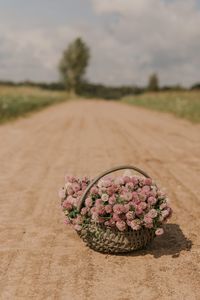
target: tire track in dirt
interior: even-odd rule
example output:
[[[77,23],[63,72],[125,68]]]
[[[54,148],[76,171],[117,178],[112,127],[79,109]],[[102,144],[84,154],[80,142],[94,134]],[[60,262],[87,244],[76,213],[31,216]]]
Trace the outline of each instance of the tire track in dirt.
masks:
[[[126,135],[125,128],[121,129],[121,132],[119,127],[118,129],[116,123],[114,127],[117,128],[116,133],[117,131],[117,135],[118,139],[120,134],[121,135],[119,140],[125,145],[127,145],[127,149],[129,148],[134,149],[134,155],[136,152],[137,161],[138,159],[138,154],[139,154],[134,147],[134,145],[135,141],[138,146],[138,142],[139,141],[135,140],[132,146],[130,142],[131,138],[131,134],[130,133]],[[151,167],[152,171],[151,173],[153,174],[153,173],[157,175],[155,171],[155,165],[152,169]],[[146,150],[144,146],[145,145],[139,145],[143,148],[144,152]],[[128,157],[126,155],[126,161],[128,158],[128,162],[129,162],[129,158],[130,154]],[[143,165],[147,165],[148,167],[149,168],[148,164],[145,163],[147,162],[143,162]],[[108,127],[111,128],[111,125]],[[118,145],[116,144],[115,144],[116,146]],[[125,151],[122,152],[125,153]],[[194,267],[196,266],[194,265],[193,265]],[[145,153],[144,156],[145,158]]]
[[[48,108],[28,118],[18,120],[0,127],[0,136],[3,143],[0,149],[1,174],[0,203],[1,214],[0,239],[0,262],[1,268],[0,299],[74,299],[99,300],[105,298],[116,300],[145,299],[198,299],[200,291],[199,287],[200,241],[198,233],[199,224],[199,201],[196,194],[199,189],[197,174],[200,159],[198,150],[200,145],[199,132],[200,127],[167,115],[112,102],[100,101],[73,101]],[[62,183],[65,172],[77,175],[88,175],[92,177],[110,167],[126,163],[137,165],[145,170],[168,189],[175,215],[166,229],[166,235],[154,241],[147,249],[125,256],[102,255],[86,248],[75,233],[63,225],[63,217],[57,197],[57,190]],[[184,233],[193,243],[192,248],[188,245]],[[185,172],[190,164],[191,169]]]
[[[139,149],[140,148],[141,148],[145,151],[149,150],[144,148],[146,147],[142,144],[138,143],[139,141],[136,139],[131,147],[131,140],[130,138],[128,139],[127,137],[131,137],[130,131],[127,135],[125,134],[126,130],[125,128],[121,129],[121,133],[119,127],[117,131],[119,136],[120,133],[121,135],[120,141],[124,141],[124,145],[125,144],[129,147],[133,149],[134,149],[134,154],[135,152],[134,145],[135,141],[137,145],[140,145]],[[163,175],[167,174],[167,170],[162,170],[165,171],[158,174],[159,173],[155,170],[159,170],[160,165],[159,164],[156,168],[155,164],[155,160],[156,162],[158,161],[154,159],[152,164],[153,166],[149,169],[153,169],[151,171],[152,175],[154,173],[159,179],[159,174],[160,176],[163,172]],[[187,214],[188,217],[193,217],[195,222],[195,220],[198,221],[198,212],[196,212],[196,215]],[[143,162],[143,165],[145,165],[149,168],[149,163]],[[192,263],[194,270],[195,268],[195,262],[194,264]],[[144,159],[145,157],[145,152],[144,154],[142,152]],[[175,178],[172,178],[174,182],[174,179],[176,183],[176,181]],[[138,160],[138,152],[136,156]],[[172,197],[174,201],[175,197],[174,197]],[[177,200],[179,200],[180,199],[176,197]],[[182,207],[180,206],[179,206],[180,208]],[[115,126],[116,128],[116,123]],[[140,130],[139,132],[141,132]],[[190,194],[189,196],[191,196]],[[172,188],[173,190],[173,187]],[[195,280],[196,282],[196,279]]]
[[[173,175],[167,168],[164,164],[164,162],[159,161],[155,158],[155,154],[150,151],[150,155],[152,159],[145,159],[143,165],[148,167],[151,166],[151,174],[155,174],[157,178],[164,176],[165,182],[167,178],[167,184],[172,198],[177,200],[174,205],[177,210],[177,207],[183,211],[181,215],[182,219],[189,217],[194,220],[192,221],[190,227],[191,227],[190,232],[192,235],[198,225],[198,218],[199,214],[198,199],[195,199],[190,190],[188,191],[187,187],[181,184],[181,182],[175,177]],[[134,147],[134,142],[131,147],[131,139],[127,139],[132,135],[129,133],[126,134],[126,127],[121,130],[121,140],[123,140],[123,136],[126,135],[126,140],[123,142],[133,149]],[[149,149],[143,144],[139,141],[140,135],[136,141],[140,149],[142,149],[141,153],[143,158],[145,158],[145,150],[148,154]],[[195,204],[194,206],[195,210],[195,214],[191,212],[191,205],[189,202],[181,204],[182,198],[189,199]],[[178,186],[178,191],[173,192],[174,186]],[[136,133],[134,133],[134,137],[137,137]],[[118,129],[119,134],[121,129]],[[159,170],[159,172],[156,171]],[[137,131],[140,132],[142,131]],[[148,143],[148,138],[147,141]],[[183,209],[184,206],[184,211]]]

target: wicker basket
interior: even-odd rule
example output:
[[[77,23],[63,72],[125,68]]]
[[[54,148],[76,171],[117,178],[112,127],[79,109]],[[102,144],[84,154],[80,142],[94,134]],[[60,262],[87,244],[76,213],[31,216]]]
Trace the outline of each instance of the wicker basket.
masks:
[[[124,253],[144,248],[147,244],[151,242],[155,236],[154,230],[146,228],[142,228],[136,231],[131,229],[122,232],[117,229],[110,228],[96,223],[92,223],[77,233],[90,248],[96,251],[106,253]],[[89,185],[85,191],[81,199],[78,209],[79,213],[84,204],[85,200],[90,190],[97,182],[100,179],[106,175],[119,170],[126,169],[131,169],[136,171],[146,177],[150,178],[145,172],[136,167],[130,166],[120,166],[109,170],[96,177]]]

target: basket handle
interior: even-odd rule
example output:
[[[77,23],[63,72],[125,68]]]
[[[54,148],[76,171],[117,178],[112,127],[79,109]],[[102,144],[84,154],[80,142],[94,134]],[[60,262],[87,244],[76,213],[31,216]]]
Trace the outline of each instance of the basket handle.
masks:
[[[82,196],[79,204],[77,208],[79,213],[83,205],[88,193],[90,190],[95,184],[99,180],[106,175],[107,175],[113,172],[124,169],[130,169],[134,170],[143,175],[147,178],[150,178],[150,176],[142,170],[138,168],[133,166],[125,165],[126,166],[121,166],[112,168],[102,173],[93,180],[88,186],[84,192]]]

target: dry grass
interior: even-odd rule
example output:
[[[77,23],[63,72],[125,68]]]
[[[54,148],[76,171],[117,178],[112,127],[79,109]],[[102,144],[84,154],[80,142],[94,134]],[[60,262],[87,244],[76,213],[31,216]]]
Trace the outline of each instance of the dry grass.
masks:
[[[135,105],[144,107],[164,112],[168,112],[172,113],[178,117],[185,118],[193,122],[200,122],[200,91],[178,91],[176,92],[166,92],[150,93],[146,93],[141,95],[133,96],[129,96],[122,99],[122,101]]]
[[[10,119],[14,119],[15,118],[26,114],[29,112],[39,110],[47,106],[66,100],[68,96],[65,92],[49,91],[31,87],[16,87],[0,86],[0,123],[4,122]]]

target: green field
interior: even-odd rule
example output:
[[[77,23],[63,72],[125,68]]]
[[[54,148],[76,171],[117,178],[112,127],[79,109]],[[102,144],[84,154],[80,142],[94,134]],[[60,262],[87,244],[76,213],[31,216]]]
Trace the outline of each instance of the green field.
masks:
[[[0,86],[0,123],[26,114],[32,111],[39,110],[47,106],[67,100],[69,96],[65,91],[49,91],[34,87],[16,87]],[[178,117],[185,118],[193,122],[200,122],[200,91],[179,91],[175,92],[169,91],[171,92],[166,92],[146,93],[134,96],[123,97],[122,102],[131,104],[155,110],[159,111],[172,113]]]
[[[66,100],[68,96],[65,92],[49,91],[43,90],[38,88],[30,87],[16,87],[0,86],[0,123],[7,121],[9,119],[13,119],[20,116],[27,114],[29,112],[39,110],[47,106]]]
[[[168,112],[173,114],[179,117],[187,119],[193,122],[200,122],[200,91],[181,91],[173,92],[171,91],[169,92],[145,93],[140,95],[134,96],[127,96],[122,99],[123,102],[143,107],[163,112]]]

